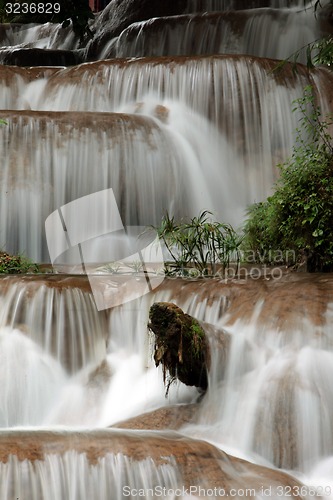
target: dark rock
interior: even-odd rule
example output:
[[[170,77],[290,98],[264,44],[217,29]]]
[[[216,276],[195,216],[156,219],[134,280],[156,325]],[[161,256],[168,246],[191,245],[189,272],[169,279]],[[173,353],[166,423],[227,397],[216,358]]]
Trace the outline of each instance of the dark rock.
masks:
[[[95,60],[102,49],[112,38],[119,36],[122,31],[134,22],[142,21],[156,17],[168,16],[182,14],[186,7],[186,0],[163,0],[163,2],[159,0],[112,0],[96,19],[96,21],[92,28],[96,35],[89,47],[88,54],[88,60]]]
[[[83,53],[79,51],[30,48],[21,48],[9,49],[0,49],[0,63],[6,65],[12,65],[29,67],[44,66],[73,66],[82,63],[84,59],[83,57]]]
[[[150,309],[149,319],[150,319],[149,327],[155,335],[155,351],[154,356],[156,367],[161,363],[163,367],[165,381],[167,372],[168,372],[170,377],[169,383],[176,379],[190,386],[196,386],[206,391],[208,385],[207,372],[209,365],[209,345],[204,331],[198,321],[182,311],[176,304],[159,302],[154,304]]]

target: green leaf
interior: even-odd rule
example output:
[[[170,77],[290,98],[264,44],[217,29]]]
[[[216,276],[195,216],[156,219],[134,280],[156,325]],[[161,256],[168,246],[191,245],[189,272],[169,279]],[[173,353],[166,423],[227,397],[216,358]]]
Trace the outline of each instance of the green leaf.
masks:
[[[309,68],[313,68],[314,66],[312,59],[312,52],[313,48],[310,44],[309,46],[308,44],[306,52],[307,62],[307,67]]]

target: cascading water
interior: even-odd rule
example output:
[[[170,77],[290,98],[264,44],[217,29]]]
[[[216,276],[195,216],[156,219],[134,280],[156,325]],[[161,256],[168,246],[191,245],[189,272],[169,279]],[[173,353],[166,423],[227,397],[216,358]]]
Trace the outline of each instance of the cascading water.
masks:
[[[155,291],[112,309],[98,311],[86,277],[61,275],[0,279],[0,427],[0,499],[56,500],[136,498],[151,488],[156,496],[173,499],[177,486],[183,499],[190,495],[182,486],[223,487],[234,499],[249,496],[259,498],[314,498],[313,490],[303,489],[293,478],[275,469],[283,469],[315,486],[324,498],[332,498],[333,413],[332,372],[332,278],[298,278],[282,281],[271,277],[259,281],[167,280]],[[0,245],[13,252],[23,252],[36,260],[49,260],[44,232],[45,219],[54,211],[82,196],[112,188],[124,225],[158,224],[165,210],[177,216],[194,216],[203,208],[212,210],[220,219],[239,225],[249,203],[266,198],[276,177],[275,164],[286,159],[291,152],[299,116],[291,111],[291,102],[302,96],[305,85],[313,84],[317,101],[324,113],[331,109],[331,76],[325,68],[308,72],[302,65],[294,75],[289,67],[274,73],[276,62],[262,56],[280,57],[318,34],[318,22],[303,8],[304,1],[252,1],[252,12],[236,1],[189,1],[183,16],[145,21],[128,28],[110,43],[123,56],[136,55],[129,34],[143,47],[142,59],[105,60],[67,68],[0,67],[0,115],[8,123],[0,127],[1,172]],[[166,400],[162,373],[152,362],[152,340],[147,333],[148,309],[155,301],[173,301],[194,317],[216,327],[212,342],[209,392],[198,402],[197,389],[172,384]],[[193,402],[193,420],[175,433],[124,431],[105,428],[160,408],[181,410]],[[56,26],[49,25],[22,30],[15,27],[2,28],[2,46],[77,49],[79,43]],[[244,21],[238,25],[238,42],[230,51],[261,56],[255,57],[210,53],[229,52],[222,43],[217,51],[211,37],[197,41],[198,49],[189,48],[190,37],[227,17]],[[183,38],[186,15],[221,10],[231,11],[194,17]],[[159,35],[163,48],[145,44],[151,30]],[[174,53],[164,41],[166,26],[172,26]],[[153,48],[156,55],[176,53],[191,57],[145,58]],[[222,330],[229,338],[226,353],[217,341]],[[226,456],[220,449],[228,450],[250,462]],[[203,497],[194,489],[191,497]],[[167,489],[159,496],[156,487]],[[281,34],[281,19],[287,34]]]
[[[183,428],[181,432],[188,436],[207,440],[222,448],[263,465],[301,472],[303,480],[310,479],[311,485],[325,486],[325,498],[329,498],[329,472],[325,474],[332,451],[331,415],[333,394],[330,388],[332,334],[331,330],[332,306],[329,301],[332,291],[332,281],[320,277],[316,282],[300,280],[304,293],[300,295],[297,286],[273,280],[267,283],[236,283],[166,281],[161,290],[130,303],[108,311],[109,335],[106,354],[100,363],[88,349],[81,369],[71,375],[66,374],[60,363],[38,348],[30,331],[9,330],[8,326],[1,330],[3,391],[2,398],[2,427],[22,425],[46,427],[45,432],[50,432],[50,426],[103,427],[171,403],[196,401],[196,389],[172,386],[168,402],[164,397],[162,374],[152,366],[147,328],[149,306],[156,301],[174,301],[191,314],[226,331],[231,338],[230,349],[221,367],[222,351],[215,346],[216,339],[212,337],[212,360],[209,390],[201,404],[196,423]],[[29,481],[41,481],[39,474],[47,478],[59,468],[77,471],[79,455],[67,452],[59,457],[49,456],[32,475],[27,472]],[[64,293],[58,284],[53,290],[42,283],[28,300],[33,309],[35,301],[41,304],[51,292],[55,296]],[[27,324],[26,315],[15,306],[16,298],[6,294],[12,304],[11,324]],[[134,483],[124,481],[121,485],[140,485],[150,474],[149,467],[139,481],[134,474]],[[7,474],[18,463],[13,460],[3,467]],[[104,459],[100,459],[96,470],[97,478],[104,467]],[[67,480],[59,477],[60,487],[67,493]],[[89,461],[83,460],[81,467],[90,475]],[[304,307],[307,313],[300,322],[297,311]],[[70,295],[64,305],[67,312],[72,309]],[[67,450],[64,438],[62,434],[58,439]],[[105,458],[109,467],[114,455]],[[177,466],[173,465],[172,474],[179,474]],[[290,300],[294,300],[292,309],[287,307]],[[69,349],[72,354],[78,352],[76,347]],[[179,475],[173,486],[182,481]],[[17,482],[16,488],[22,488],[22,482]],[[240,316],[240,303],[245,305]],[[69,483],[80,491],[81,486]],[[70,288],[71,296],[77,289]],[[251,304],[257,304],[253,313]],[[106,496],[110,486],[105,485]],[[274,309],[280,314],[278,321]]]
[[[180,56],[214,54],[245,54],[269,58],[286,59],[294,52],[319,38],[320,32],[320,23],[314,17],[311,9],[298,8],[281,10],[271,9],[264,9],[218,13],[209,13],[193,15],[173,16],[134,23],[121,33],[117,41],[107,46],[101,57],[135,57]],[[306,62],[306,51],[304,48],[299,57],[299,62]],[[284,37],[279,36],[283,30]]]
[[[107,329],[107,319],[103,314],[98,314],[88,286],[86,286],[86,290],[74,289],[70,279],[63,281],[60,294],[58,288],[54,288],[47,281],[38,283],[34,280],[11,279],[7,278],[2,282],[3,288],[0,294],[1,311],[0,318],[1,327],[19,328],[23,326],[25,336],[29,338],[49,355],[53,355],[63,367],[71,373],[75,373],[88,363],[100,363],[104,358],[106,353]]]
[[[1,176],[3,189],[2,196],[1,224],[3,229],[1,245],[11,252],[17,252],[19,248],[36,261],[47,261],[48,255],[45,241],[38,236],[43,233],[46,218],[53,210],[79,197],[111,187],[114,191],[124,224],[141,225],[158,224],[165,212],[195,216],[199,205],[217,213],[222,212],[227,219],[237,223],[241,218],[245,203],[230,207],[227,202],[221,206],[220,200],[242,194],[242,187],[237,187],[238,172],[229,172],[228,165],[241,163],[236,154],[208,121],[179,104],[165,102],[162,107],[157,100],[147,100],[139,113],[134,113],[136,105],[130,106],[133,114],[73,113],[47,113],[31,112],[23,114],[6,113],[7,124],[0,131],[3,135],[1,145],[4,162]],[[207,138],[208,152],[200,144],[203,132]],[[208,179],[202,167],[204,162],[210,174]],[[96,161],[98,165],[98,172],[92,168]],[[235,186],[233,194],[229,186]],[[33,170],[26,166],[34,165]]]
[[[306,4],[311,7],[312,2],[304,2],[304,0],[252,0],[250,6],[245,6],[243,2],[240,2],[236,0],[189,0],[187,3],[187,8],[188,12],[215,11],[219,11],[240,10],[246,7],[250,8],[269,7],[275,8],[296,7],[304,7],[305,3]]]
[[[220,218],[237,226],[243,220],[246,207],[252,202],[264,199],[269,193],[277,172],[275,165],[287,157],[292,148],[294,131],[298,122],[297,114],[291,112],[291,102],[302,95],[302,90],[306,85],[321,82],[321,69],[311,78],[303,69],[297,74],[272,74],[275,63],[263,59],[216,57],[164,60],[105,61],[57,71],[47,79],[30,82],[12,107],[29,107],[37,111],[2,112],[9,124],[0,128],[0,146],[4,160],[2,176],[2,243],[11,253],[22,249],[34,260],[47,260],[46,244],[37,235],[42,234],[44,220],[54,209],[81,196],[112,187],[125,224],[157,224],[166,210],[177,215],[193,216],[201,209],[211,210]],[[98,176],[92,167],[96,162],[100,171]]]
[[[33,492],[32,500],[41,500],[47,498],[51,500],[61,500],[69,498],[75,500],[96,496],[96,485],[104,484],[97,494],[98,500],[120,500],[127,496],[131,496],[131,491],[145,491],[149,489],[163,492],[163,487],[167,491],[181,484],[177,471],[172,465],[166,464],[154,468],[154,462],[148,458],[142,461],[134,462],[124,455],[111,455],[101,458],[96,465],[91,466],[85,455],[70,451],[59,457],[52,455],[48,456],[46,460],[35,461],[33,465],[28,461],[24,467],[18,467],[19,461],[13,456],[8,463],[0,465],[0,474],[3,479],[0,488],[1,498],[24,498],[26,491]],[[50,489],[52,483],[58,487]],[[12,475],[15,470],[19,470],[18,474]]]

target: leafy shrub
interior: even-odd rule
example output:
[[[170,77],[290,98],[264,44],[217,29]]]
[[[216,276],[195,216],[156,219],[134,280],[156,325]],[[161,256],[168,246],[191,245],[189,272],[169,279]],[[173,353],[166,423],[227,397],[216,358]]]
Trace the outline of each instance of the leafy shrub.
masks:
[[[32,263],[30,260],[20,255],[11,255],[5,252],[0,252],[0,274],[17,274],[30,273],[34,273],[39,271],[37,264]]]
[[[314,104],[314,98],[311,92],[311,87],[306,87],[304,97],[297,100],[295,109],[301,110],[301,124],[291,158],[280,166],[280,177],[276,185],[276,192],[264,202],[252,206],[249,210],[249,217],[245,225],[245,247],[257,252],[271,249],[294,250],[299,260],[306,257],[308,271],[333,271],[333,141],[328,131],[329,126],[333,124],[332,117],[327,117],[322,122],[320,111]]]
[[[226,269],[232,260],[238,264],[240,257],[240,247],[241,239],[234,230],[231,225],[215,221],[210,218],[212,214],[208,211],[202,211],[198,217],[194,217],[188,222],[182,221],[178,222],[167,214],[162,220],[161,225],[155,229],[159,237],[164,243],[170,254],[171,262],[166,267],[166,272],[172,275],[176,274],[189,276],[198,274],[205,275],[215,274],[218,271]]]

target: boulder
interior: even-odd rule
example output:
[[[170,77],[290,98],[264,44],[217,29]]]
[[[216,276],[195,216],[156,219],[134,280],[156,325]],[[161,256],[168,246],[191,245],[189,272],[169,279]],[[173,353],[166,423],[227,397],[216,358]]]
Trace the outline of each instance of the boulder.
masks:
[[[78,51],[66,50],[60,50],[32,48],[21,48],[9,49],[0,49],[0,60],[2,65],[12,65],[29,67],[50,66],[73,66],[82,63],[84,59],[82,53]]]
[[[203,390],[207,389],[208,384],[207,371],[209,367],[209,345],[204,330],[197,320],[189,315],[184,313],[179,307],[172,303],[157,302],[150,308],[149,319],[149,328],[155,335],[155,347],[154,358],[156,366],[162,363],[165,382],[168,372],[169,376],[168,386],[173,380],[177,379],[189,386],[195,386]]]

